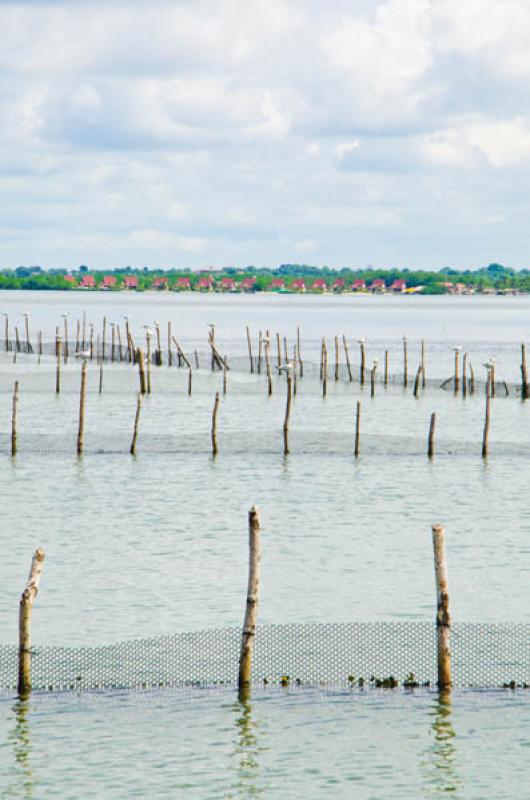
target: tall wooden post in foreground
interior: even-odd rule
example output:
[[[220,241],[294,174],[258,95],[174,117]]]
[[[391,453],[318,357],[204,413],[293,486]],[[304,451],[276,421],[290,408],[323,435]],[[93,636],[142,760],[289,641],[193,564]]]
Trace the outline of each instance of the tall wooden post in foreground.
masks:
[[[451,661],[450,638],[451,621],[449,607],[448,580],[444,541],[445,531],[443,525],[433,525],[432,530],[437,601],[437,615],[436,619],[437,629],[437,663],[438,685],[439,689],[449,689],[451,685]]]
[[[403,336],[403,386],[407,388],[408,382],[408,345],[406,336]]]
[[[289,448],[289,425],[292,400],[292,370],[291,365],[286,365],[286,376],[287,380],[286,384],[287,388],[285,417],[283,428],[284,450],[284,455],[288,455],[290,451]],[[296,369],[295,365],[293,369]]]
[[[358,457],[360,452],[360,431],[361,409],[361,402],[357,400],[356,409],[355,432],[355,442],[354,453],[355,457]]]
[[[136,358],[138,365],[139,373],[140,393],[145,395],[147,386],[146,383],[145,369],[144,354],[142,349],[138,348],[136,352]]]
[[[56,371],[56,394],[60,394],[61,388],[61,364],[62,338],[57,334],[56,341],[56,352],[57,356]]]
[[[77,443],[77,455],[82,455],[84,444],[84,422],[85,414],[86,392],[87,366],[87,361],[84,359],[82,366],[81,377],[80,396],[79,417],[79,421]]]
[[[136,446],[138,435],[139,424],[141,408],[142,397],[141,393],[138,393],[137,398],[137,403],[134,424],[133,435],[131,443],[130,450],[131,455],[136,455]]]
[[[353,380],[348,347],[346,336],[343,333],[343,344],[345,355],[347,369],[348,373],[349,381],[352,382]]]
[[[218,390],[215,395],[215,399],[212,414],[211,440],[212,444],[212,454],[215,458],[218,452],[217,439],[217,418],[220,399]]]
[[[11,447],[11,455],[14,456],[17,454],[17,444],[18,440],[17,431],[17,409],[19,393],[19,382],[15,381],[14,385],[14,389],[12,403],[12,424]]]
[[[252,375],[254,371],[254,367],[252,351],[252,347],[250,331],[248,326],[246,326],[246,330],[248,350],[250,366],[250,372]]]
[[[19,615],[19,649],[18,694],[23,697],[31,692],[31,647],[32,643],[31,636],[31,616],[33,604],[38,592],[40,579],[44,564],[45,552],[40,548],[35,551],[32,561],[27,584],[20,598]]]
[[[239,672],[238,683],[239,689],[247,689],[251,686],[252,661],[256,631],[257,614],[259,591],[261,552],[260,547],[260,521],[258,508],[254,506],[250,509],[248,516],[249,528],[249,568],[246,605],[242,635],[239,665]]]

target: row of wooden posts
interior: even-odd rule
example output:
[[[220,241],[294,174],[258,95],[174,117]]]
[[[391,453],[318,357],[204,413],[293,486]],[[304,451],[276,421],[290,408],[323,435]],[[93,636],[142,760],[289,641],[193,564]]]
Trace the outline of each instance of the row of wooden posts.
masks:
[[[81,320],[77,319],[75,346],[75,355],[81,354],[90,359],[137,362],[141,351],[135,343],[129,323],[129,317],[125,316],[124,337],[118,323],[110,322],[103,316],[101,335],[95,335],[94,323],[87,324],[84,312]],[[262,373],[264,362],[268,380],[268,390],[272,394],[271,365],[272,336],[269,331],[259,331],[257,359],[253,354],[252,337],[248,325],[246,331],[250,369],[251,373]],[[462,368],[460,373],[460,347],[454,347],[454,375],[444,383],[453,382],[455,394],[461,390],[463,395],[474,392],[475,382],[474,370],[466,352],[462,357]],[[291,362],[298,368],[299,377],[303,377],[304,362],[302,358],[300,329],[297,325],[296,337],[291,356],[287,338],[283,336],[283,350],[280,334],[275,333],[277,366]],[[149,366],[153,356],[154,363],[159,366],[163,363],[162,336],[160,322],[154,321],[156,345],[152,353],[153,331],[146,325],[146,344],[147,354],[144,358]],[[191,362],[173,334],[172,322],[167,322],[167,364],[172,367],[175,346],[178,366],[184,365],[191,370]],[[365,338],[358,339],[360,360],[359,367],[359,381],[363,386],[369,370],[372,392],[375,392],[375,377],[380,362],[376,357],[368,371],[366,363]],[[67,360],[69,355],[68,314],[63,315],[63,334],[56,327],[55,346],[57,355]],[[211,351],[211,368],[229,369],[226,358],[221,356],[217,348],[215,336],[216,326],[212,322],[209,326],[208,341]],[[426,380],[426,353],[424,340],[422,339],[419,364],[414,383],[414,393],[416,397],[420,385],[424,389]],[[320,378],[323,384],[323,395],[327,390],[329,356],[325,336],[320,346]],[[15,354],[23,349],[18,326],[14,326],[15,332],[15,347],[9,339],[9,317],[4,313],[5,322],[4,335],[4,347],[6,351],[14,348]],[[526,360],[526,347],[521,344],[521,392],[523,399],[527,399],[530,393]],[[407,387],[409,383],[409,357],[407,336],[402,336],[403,364],[402,385]],[[354,380],[347,338],[343,333],[342,344],[349,381]],[[334,336],[335,361],[334,376],[338,382],[340,370],[340,336]],[[34,353],[29,331],[29,314],[25,313],[25,348],[27,353]],[[387,385],[389,381],[389,351],[384,349],[383,384]],[[37,349],[40,358],[43,351],[42,330],[37,333]],[[492,374],[491,391],[495,393],[495,365],[490,361]],[[195,367],[199,368],[198,355],[195,349]],[[147,375],[146,390],[150,390],[150,376]],[[109,326],[111,331],[110,348],[107,339]]]
[[[239,659],[238,684],[240,690],[249,691],[252,681],[252,664],[256,634],[260,579],[261,550],[260,535],[260,517],[258,508],[254,505],[248,513],[249,551],[248,578],[246,600]],[[437,679],[439,688],[445,690],[451,687],[451,661],[450,638],[451,620],[449,606],[448,581],[444,541],[445,532],[443,525],[433,525],[432,530],[437,606],[436,616],[437,634]],[[38,548],[33,556],[28,581],[20,598],[19,615],[19,643],[18,688],[19,695],[27,696],[31,691],[32,641],[31,618],[33,605],[38,592],[45,559],[44,551]]]
[[[282,366],[279,371],[286,371],[286,402],[283,426],[283,452],[286,456],[290,453],[289,442],[289,432],[293,393],[293,387],[296,395],[296,367],[291,362]],[[146,377],[143,354],[140,349],[138,356],[138,362],[140,378],[140,392],[138,393],[130,451],[132,455],[136,454],[143,394],[148,390],[149,382]],[[82,456],[84,448],[84,439],[87,373],[88,364],[85,358],[82,363],[81,374],[77,444],[77,454]],[[489,438],[493,376],[493,370],[489,369],[485,393],[486,403],[482,445],[482,457],[487,458],[489,450]],[[19,382],[15,380],[12,403],[11,450],[12,457],[18,453],[17,412],[19,398]],[[220,403],[220,392],[216,391],[212,413],[211,436],[212,456],[218,455],[218,415]],[[361,401],[356,401],[354,455],[359,458],[360,452],[361,418]],[[433,411],[430,418],[427,446],[427,456],[432,459],[435,453],[435,439],[436,415]],[[223,377],[223,394],[227,393],[227,363],[223,361],[224,366]],[[60,354],[57,363],[56,392],[60,393]],[[188,394],[191,395],[192,387],[191,377],[193,372],[189,369]],[[100,365],[99,393],[102,391],[102,374]],[[420,381],[417,375],[416,382]]]

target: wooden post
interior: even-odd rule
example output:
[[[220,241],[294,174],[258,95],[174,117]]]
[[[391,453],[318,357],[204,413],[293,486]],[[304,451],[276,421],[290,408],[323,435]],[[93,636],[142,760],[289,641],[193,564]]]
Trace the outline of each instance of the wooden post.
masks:
[[[353,380],[348,348],[346,336],[343,333],[343,344],[345,355],[346,364],[349,378],[349,381],[352,382]]]
[[[216,392],[215,397],[214,405],[212,415],[211,439],[212,445],[212,454],[215,458],[218,452],[217,439],[217,419],[219,404],[219,392]]]
[[[115,324],[111,322],[111,362],[115,362],[116,341],[116,337]]]
[[[423,339],[421,342],[421,360],[422,374],[421,372],[422,378],[422,389],[425,389],[426,383],[425,360],[426,362],[425,355],[425,344]]]
[[[273,388],[272,381],[272,377],[270,355],[270,335],[268,330],[266,336],[264,340],[265,347],[266,369],[267,374],[268,390],[268,396],[272,396]]]
[[[292,385],[291,364],[286,364],[286,375],[287,381],[286,385],[287,389],[286,400],[286,407],[283,428],[284,451],[284,456],[289,454],[289,425],[292,400]]]
[[[69,353],[68,332],[68,328],[67,313],[65,312],[63,316],[64,322],[64,346],[63,350],[64,360],[66,364]]]
[[[284,357],[285,363],[288,363],[289,358],[288,353],[288,344],[287,337],[283,336],[284,353]]]
[[[300,378],[303,378],[303,363],[301,355],[300,330],[299,326],[297,326],[297,356],[299,367],[299,374]]]
[[[15,336],[16,348],[16,352],[21,352],[21,346],[19,333],[18,326],[15,325]]]
[[[227,370],[226,355],[224,356],[223,373],[223,395],[226,396],[227,392]]]
[[[151,334],[149,330],[146,335],[147,347],[146,359],[147,381],[147,393],[150,394],[151,392]]]
[[[80,349],[80,321],[78,318],[76,321],[76,339],[75,352],[78,353]]]
[[[138,348],[136,351],[136,358],[138,365],[139,373],[140,393],[145,395],[147,386],[146,384],[145,365],[144,354],[142,349]]]
[[[171,367],[172,365],[172,325],[171,321],[168,321],[167,326],[167,346],[168,366]]]
[[[467,395],[467,365],[468,355],[466,351],[463,355],[462,366],[462,395],[465,399]]]
[[[45,554],[43,550],[38,548],[33,556],[28,580],[20,599],[19,612],[19,648],[18,671],[18,695],[23,698],[31,692],[31,671],[32,653],[31,618],[33,603],[38,593],[41,576],[44,564]]]
[[[448,579],[444,543],[445,531],[443,525],[433,525],[432,527],[437,605],[436,623],[437,627],[437,663],[438,685],[439,689],[449,689],[452,683],[451,674],[451,655],[450,642],[451,620],[449,608]]]
[[[162,352],[161,345],[161,334],[160,327],[159,323],[155,323],[155,328],[157,340],[157,346],[155,356],[155,363],[157,366],[161,366],[163,362]]]
[[[526,356],[526,348],[524,342],[521,345],[521,374],[522,378],[521,395],[523,400],[527,400],[529,393],[528,378]]]
[[[43,350],[42,343],[42,331],[39,331],[37,335],[38,345],[38,363],[42,362],[41,361],[42,354]]]
[[[276,333],[277,355],[277,364],[278,368],[280,368],[282,363],[281,344],[280,336],[279,332]]]
[[[460,385],[460,376],[459,355],[460,351],[459,348],[455,348],[454,351],[455,356],[454,359],[454,392],[456,395],[459,391]]]
[[[488,370],[488,375],[486,385],[486,396],[485,417],[482,446],[482,457],[487,459],[489,448],[489,439],[490,417],[490,405],[491,393],[490,389],[491,377],[491,370]]]
[[[56,351],[57,355],[56,372],[56,394],[60,394],[61,386],[61,365],[62,343],[62,339],[59,334],[56,338]]]
[[[130,450],[131,455],[136,455],[136,446],[138,435],[138,430],[140,417],[141,407],[141,400],[142,396],[141,393],[138,393],[137,398],[137,403],[134,424],[133,435],[131,443]]]
[[[33,348],[32,348],[30,340],[29,321],[29,315],[30,314],[26,313],[24,314],[25,324],[26,343],[27,353],[29,354],[33,352]]]
[[[262,331],[260,329],[258,337],[258,351],[257,374],[261,374],[262,359],[262,355],[263,339]]]
[[[360,348],[360,383],[362,387],[364,385],[365,373],[365,351],[364,340],[359,340]]]
[[[296,397],[297,393],[297,369],[296,369],[298,361],[297,354],[297,343],[293,347],[293,370],[292,374],[293,378],[293,397]]]
[[[494,398],[496,393],[496,384],[495,369],[495,365],[493,361],[490,370],[490,393],[492,398]]]
[[[246,605],[242,635],[239,663],[239,670],[238,685],[240,689],[248,689],[251,684],[252,660],[256,630],[256,626],[259,590],[261,551],[260,553],[260,525],[259,510],[253,505],[248,514],[249,532],[249,566]]]
[[[415,379],[414,386],[413,394],[415,398],[418,398],[419,394],[419,390],[420,380],[422,372],[422,370],[421,363],[417,371]]]
[[[360,452],[360,431],[361,409],[361,402],[357,400],[356,407],[355,435],[355,442],[354,453],[355,457],[358,457]]]
[[[320,371],[319,378],[321,382],[323,379],[324,356],[324,336],[322,339],[320,351]]]
[[[118,357],[121,363],[124,359],[123,352],[123,348],[122,341],[120,325],[116,323],[116,328],[118,343]]]
[[[188,396],[192,396],[192,369],[190,365],[188,372]]]
[[[335,344],[335,371],[334,375],[335,381],[339,381],[339,349],[338,336],[334,336]]]
[[[195,348],[194,353],[196,369],[200,369],[199,358],[197,350]]]
[[[86,340],[86,313],[87,312],[83,311],[82,322],[82,346],[81,348],[84,353],[86,346],[87,343]]]
[[[384,361],[384,385],[387,386],[388,384],[389,371],[389,367],[388,350],[385,350]]]
[[[431,415],[430,422],[428,440],[428,456],[431,460],[434,456],[435,438],[436,414],[433,412]]]
[[[18,439],[17,434],[17,409],[19,394],[19,382],[15,381],[14,385],[14,389],[12,401],[12,422],[11,445],[11,455],[14,456],[17,454],[17,443]]]
[[[106,318],[104,315],[103,319],[102,328],[102,356],[103,360],[105,359],[106,339]]]
[[[327,397],[327,385],[328,363],[328,358],[327,345],[324,339],[323,346],[323,370],[322,387],[323,397]]]
[[[246,330],[248,350],[250,366],[250,373],[253,374],[254,372],[254,367],[252,351],[252,345],[250,331],[248,326],[246,326]]]
[[[470,394],[474,394],[475,390],[475,379],[474,370],[472,365],[470,362],[469,366],[469,370],[470,374],[469,383]]]
[[[90,359],[93,360],[94,354],[94,326],[91,322],[90,327],[90,343],[89,347],[90,353]]]
[[[374,359],[373,365],[371,371],[370,370],[371,390],[371,398],[375,397],[375,382],[376,372],[378,364],[378,360]]]
[[[127,343],[128,354],[130,363],[133,363],[135,351],[133,347],[132,338],[130,332],[129,321],[129,317],[125,315],[125,335]]]
[[[403,386],[407,388],[408,382],[408,351],[407,340],[406,336],[403,336]]]
[[[81,375],[80,397],[79,416],[79,422],[77,442],[77,455],[82,455],[84,444],[84,422],[85,412],[86,390],[87,366],[87,362],[85,358],[83,361]]]
[[[5,352],[9,352],[9,318],[7,313],[5,313],[4,316],[4,346]]]

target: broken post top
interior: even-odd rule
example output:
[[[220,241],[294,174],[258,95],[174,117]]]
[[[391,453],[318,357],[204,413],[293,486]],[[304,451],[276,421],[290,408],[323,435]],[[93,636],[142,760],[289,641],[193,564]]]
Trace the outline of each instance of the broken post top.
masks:
[[[39,547],[35,552],[32,560],[27,583],[22,595],[22,600],[28,601],[34,599],[38,592],[40,578],[43,568],[43,564],[45,557],[44,551]]]

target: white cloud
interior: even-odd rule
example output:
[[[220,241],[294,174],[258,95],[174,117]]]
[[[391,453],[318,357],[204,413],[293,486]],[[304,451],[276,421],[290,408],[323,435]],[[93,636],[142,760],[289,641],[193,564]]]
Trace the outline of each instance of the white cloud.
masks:
[[[311,239],[306,239],[295,242],[293,246],[294,250],[299,253],[314,253],[318,248],[318,243]]]
[[[530,126],[520,116],[507,120],[481,119],[431,134],[424,139],[422,146],[426,158],[434,163],[450,166],[478,167],[485,162],[490,166],[498,169],[517,165],[530,161]]]

